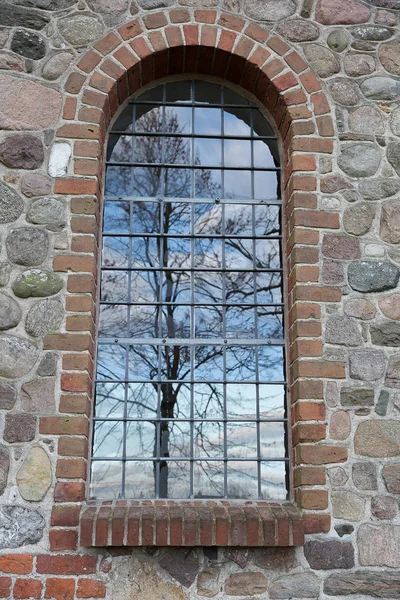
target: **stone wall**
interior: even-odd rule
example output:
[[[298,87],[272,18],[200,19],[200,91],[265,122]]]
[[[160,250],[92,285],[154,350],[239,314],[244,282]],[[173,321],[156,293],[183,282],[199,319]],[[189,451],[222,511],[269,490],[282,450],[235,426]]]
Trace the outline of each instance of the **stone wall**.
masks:
[[[400,71],[399,0],[52,0],[1,0],[0,5],[0,425],[3,440],[0,446],[0,598],[107,598],[111,600],[223,598],[400,598],[400,524],[398,503],[400,491],[400,179]],[[270,107],[290,158],[285,166],[290,329],[289,336],[292,391],[294,499],[305,515],[306,542],[304,548],[130,548],[92,548],[80,545],[79,514],[85,494],[94,330],[93,323],[100,195],[95,195],[100,178],[104,132],[111,117],[124,100],[123,83],[127,69],[180,36],[187,48],[198,34],[205,48],[215,23],[219,28],[216,40],[223,52],[234,52],[266,72],[286,101]],[[132,76],[124,96],[145,81],[145,65],[138,84]],[[150,46],[129,41],[145,30]],[[119,98],[113,100],[111,81],[117,81]],[[229,77],[245,84],[233,69]],[[285,120],[292,102],[291,125]],[[257,41],[266,51],[254,49]]]

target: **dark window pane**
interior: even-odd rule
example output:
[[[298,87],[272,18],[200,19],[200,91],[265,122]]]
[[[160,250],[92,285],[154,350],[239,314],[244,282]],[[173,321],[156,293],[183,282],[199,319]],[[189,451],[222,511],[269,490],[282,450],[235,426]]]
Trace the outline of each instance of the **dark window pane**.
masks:
[[[191,82],[187,81],[175,81],[177,82],[170,83],[166,85],[166,102],[186,102],[191,100]]]
[[[127,105],[122,111],[114,123],[112,130],[119,131],[127,131],[131,132],[132,130],[133,109],[132,105]]]
[[[195,81],[195,99],[196,103],[206,103],[217,104],[221,103],[221,87],[220,85],[207,82],[203,81]]]

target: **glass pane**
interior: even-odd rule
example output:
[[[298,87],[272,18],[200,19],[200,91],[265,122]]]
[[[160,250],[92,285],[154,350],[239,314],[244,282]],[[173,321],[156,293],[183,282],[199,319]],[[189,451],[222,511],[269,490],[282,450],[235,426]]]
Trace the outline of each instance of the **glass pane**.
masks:
[[[195,127],[195,133],[203,135],[212,135],[221,136],[221,118],[222,110],[219,108],[214,108],[200,107],[194,109]]]
[[[194,422],[194,456],[197,458],[222,458],[224,455],[224,424],[221,422]]]
[[[221,384],[207,383],[209,384],[196,384],[194,387],[194,414],[195,418],[210,419],[222,419],[224,415],[224,408],[223,385]]]
[[[264,199],[268,200],[280,198],[280,172],[256,171],[254,173],[254,197],[258,199]]]
[[[194,169],[195,189],[195,198],[220,198],[222,193],[221,180],[221,171],[208,169]]]
[[[188,384],[170,384],[174,390],[174,395],[173,416],[178,419],[187,419],[191,417],[191,386]],[[166,384],[162,386],[164,390],[167,386]]]
[[[106,166],[105,193],[106,195],[119,197],[130,196],[132,188],[131,182],[132,168],[128,167]]]
[[[157,239],[148,237],[139,237],[137,238],[132,238],[131,242],[132,246],[132,267],[145,267],[158,268],[160,265],[160,251]]]
[[[173,422],[162,422],[160,425],[160,456],[163,457],[184,458],[190,458],[190,423],[186,421],[177,421]]]
[[[216,167],[221,166],[222,162],[221,152],[222,148],[220,139],[215,139],[199,138],[195,140],[195,145],[194,164],[197,166],[201,165],[212,166]]]
[[[93,461],[91,467],[91,478],[89,495],[91,499],[104,499],[111,500],[121,497],[122,479],[122,463],[118,461],[107,462],[97,461]]]
[[[281,287],[282,285],[280,273],[265,273],[259,272],[255,274],[256,279],[257,301],[260,304],[282,303],[282,291]]]
[[[143,421],[132,421],[127,423],[126,428],[126,453],[127,457],[136,458],[149,458],[154,456],[156,437],[156,428],[155,423]]]
[[[284,381],[284,349],[280,346],[258,347],[259,380],[270,381]]]
[[[191,324],[190,320],[191,318],[190,307],[184,306],[170,306],[163,309],[163,323],[162,336],[172,339],[177,338],[179,339],[192,337],[191,332]]]
[[[195,266],[198,268],[222,269],[222,241],[219,239],[202,239],[196,239],[194,244],[195,256]]]
[[[194,227],[194,234],[199,235],[221,235],[222,231],[222,206],[215,203],[209,203],[205,204],[201,203],[202,204],[195,204],[194,211],[194,218],[195,222]]]
[[[128,273],[124,271],[103,271],[101,279],[101,300],[109,302],[128,302]]]
[[[132,180],[132,195],[138,197],[154,197],[160,195],[161,191],[161,169],[152,167],[137,167],[130,171],[130,177]]]
[[[264,168],[274,168],[279,167],[279,155],[276,141],[270,140],[263,141],[253,141],[254,163],[254,167]]]
[[[278,385],[260,385],[259,394],[260,418],[283,418],[285,413],[285,390],[284,386]]]
[[[181,345],[176,345],[174,346],[163,346],[161,349],[161,370],[162,378],[168,380],[186,380],[191,378],[191,368],[190,363],[191,351],[190,347]],[[170,393],[177,388],[168,386]],[[161,413],[166,417],[170,415]],[[162,386],[163,394],[165,389]]]
[[[284,423],[276,423],[260,423],[261,457],[270,459],[285,458],[285,453],[284,439],[285,435],[285,427]]]
[[[128,310],[126,306],[114,305],[101,305],[99,312],[99,326],[98,335],[101,337],[125,337],[127,334],[127,316]]]
[[[224,195],[226,198],[239,199],[248,199],[252,198],[252,183],[251,172],[249,171],[226,170],[224,173]]]
[[[97,380],[125,380],[126,362],[126,350],[124,346],[120,346],[116,344],[99,344],[97,354]]]
[[[147,202],[135,201],[132,205],[132,229],[133,233],[160,233],[160,204],[155,202]]]
[[[118,417],[122,418],[124,414],[125,400],[125,385],[117,383],[96,383],[95,417],[107,418]]]
[[[216,307],[200,307],[195,309],[195,337],[204,338],[221,338],[223,334],[223,309]]]
[[[224,141],[224,166],[229,168],[236,167],[246,167],[250,168],[252,166],[251,141],[237,140],[228,140],[230,139]]]
[[[229,458],[257,458],[257,424],[249,422],[235,422],[227,424],[227,453]]]
[[[152,461],[128,461],[126,464],[125,479],[125,483],[126,497],[134,499],[149,499],[155,497],[155,479],[153,463]]]
[[[191,273],[184,271],[165,271],[162,290],[162,298],[164,302],[185,303],[190,303],[191,289],[190,291],[191,279]]]
[[[97,458],[107,458],[122,457],[123,453],[123,423],[120,421],[96,421],[94,424],[93,447],[93,456]]]
[[[226,349],[226,357],[227,379],[229,381],[253,381],[256,379],[255,358],[255,347],[247,347],[233,346]]]
[[[227,268],[248,269],[253,269],[254,267],[253,259],[254,249],[253,247],[254,243],[252,239],[241,239],[225,239],[225,250],[226,266]]]
[[[166,102],[186,102],[191,101],[191,81],[175,81],[177,82],[170,83],[166,85]]]
[[[223,302],[223,274],[220,272],[203,272],[199,271],[195,273],[195,303],[210,303],[217,304]]]
[[[260,136],[268,136],[275,137],[275,135],[271,125],[269,124],[267,120],[261,112],[260,110],[255,110],[253,109],[252,113],[254,133],[255,137]]]
[[[225,235],[240,235],[253,236],[253,207],[249,205],[237,204],[227,204],[225,207]]]
[[[136,136],[134,143],[134,162],[139,163],[157,164],[163,162],[163,155],[162,151],[163,145],[163,137],[158,137]]]
[[[162,102],[163,98],[164,85],[160,85],[156,87],[155,87],[140,94],[139,99],[139,100],[143,101],[147,101]]]
[[[223,381],[223,349],[219,346],[197,346],[195,349],[195,379],[198,381],[203,381],[205,382],[212,381],[216,382]]]
[[[253,287],[254,283],[254,274],[251,272],[229,272],[225,274],[226,296],[226,302],[238,304],[247,303],[254,303],[254,291]]]
[[[257,312],[257,322],[258,338],[271,338],[282,339],[283,337],[283,316],[281,308],[269,307],[258,307]]]
[[[157,338],[161,337],[160,326],[160,309],[156,307],[147,305],[137,306],[136,305],[131,307],[130,312],[130,319],[129,334],[131,337],[142,338],[152,337]]]
[[[165,202],[163,208],[163,232],[173,234],[187,234],[191,233],[191,205],[184,202]]]
[[[163,131],[163,108],[161,107],[136,103],[135,108],[136,121],[135,122],[135,131],[140,133],[159,132]]]
[[[255,337],[255,316],[253,307],[248,307],[246,308],[238,306],[239,307],[228,307],[226,311],[226,338],[239,338],[250,339]]]
[[[279,240],[256,240],[256,264],[259,269],[265,268],[272,269],[281,269],[281,255],[280,244]]]
[[[103,224],[103,233],[129,233],[130,229],[130,202],[113,202],[107,201],[105,204]]]
[[[224,495],[224,463],[220,461],[194,461],[194,498],[218,498]]]
[[[117,237],[103,237],[103,242],[102,265],[109,267],[127,267],[129,264],[129,248],[130,244],[129,239],[125,237],[121,238]]]
[[[133,157],[133,137],[131,136],[116,135],[110,134],[109,139],[107,150],[107,160],[111,162],[128,162],[132,161]]]
[[[160,470],[160,496],[164,498],[179,499],[186,499],[190,497],[190,463],[186,461],[181,461],[177,462],[173,461],[168,461],[161,463]],[[167,489],[166,491],[164,481],[167,480]],[[165,493],[163,494],[163,489]]]
[[[190,139],[178,137],[164,137],[164,146],[163,163],[171,165],[180,164],[184,164],[189,165],[191,162],[191,143]]]
[[[279,235],[280,231],[280,206],[269,205],[271,206],[255,206],[255,232],[257,236],[272,236]]]
[[[188,134],[192,133],[192,109],[184,107],[167,107],[165,110],[165,124],[164,131],[168,133],[172,133],[181,134],[183,133]]]
[[[227,419],[238,418],[242,418],[255,419],[257,415],[256,406],[257,390],[257,386],[252,384],[238,384],[228,384],[226,393],[227,395],[226,403],[227,409]]]
[[[133,109],[132,105],[127,105],[120,114],[117,118],[112,128],[113,131],[127,131],[131,132],[132,130]]]
[[[158,346],[136,345],[134,346],[129,346],[129,379],[133,381],[151,380],[158,379]]]
[[[237,137],[242,136],[251,137],[251,127],[250,110],[245,108],[234,108],[230,107],[225,110],[224,115],[224,134],[228,136],[233,136]]]
[[[161,300],[161,273],[156,271],[148,272],[143,271],[139,272],[131,272],[131,302],[155,302]]]
[[[217,84],[212,83],[203,81],[195,81],[195,102],[198,103],[200,102],[205,103],[217,104],[221,103],[221,86]]]
[[[285,462],[281,461],[282,462],[261,462],[261,486],[262,498],[266,500],[287,500],[286,481],[286,467]]]
[[[247,105],[249,104],[248,100],[236,92],[229,88],[223,88],[223,98],[225,103],[228,104]]]
[[[190,268],[191,240],[183,238],[176,239],[170,238],[168,239],[163,239],[161,248],[163,259],[162,266],[173,268]]]
[[[257,462],[243,461],[236,461],[232,460],[227,463],[228,495],[229,498],[246,499],[258,498],[258,467]]]
[[[165,169],[164,182],[164,194],[166,197],[177,198],[190,198],[192,195],[192,171],[189,169],[169,168]]]
[[[158,399],[158,392],[155,384],[137,383],[130,383],[127,387],[128,394],[127,401],[127,416],[130,418],[155,418],[157,413]]]

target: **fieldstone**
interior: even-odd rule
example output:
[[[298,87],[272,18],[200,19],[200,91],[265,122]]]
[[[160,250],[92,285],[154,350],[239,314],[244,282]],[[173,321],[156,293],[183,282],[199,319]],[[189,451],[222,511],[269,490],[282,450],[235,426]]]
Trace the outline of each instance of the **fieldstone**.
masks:
[[[313,573],[296,573],[296,574],[279,577],[270,583],[268,587],[269,597],[272,600],[299,598],[317,598],[319,595],[320,584],[318,579]]]
[[[362,261],[353,262],[349,265],[348,272],[348,279],[350,287],[355,290],[361,292],[379,292],[392,289],[397,287],[400,277],[400,269],[390,262],[366,260]]]
[[[17,414],[6,414],[5,421],[4,436],[4,440],[9,443],[26,442],[32,441],[35,437],[36,431],[37,418],[33,415],[29,414],[19,413]]]
[[[353,482],[356,487],[361,490],[377,490],[378,486],[376,465],[371,462],[353,463],[352,470],[352,476]]]
[[[112,570],[114,574],[112,588],[112,596],[113,600],[126,600],[138,597],[142,600],[166,599],[171,600],[189,600],[189,595],[181,586],[167,580],[158,567],[148,560],[140,561],[130,556],[113,557],[112,562]],[[107,570],[111,564],[105,564]]]
[[[45,525],[45,520],[38,511],[14,505],[4,505],[0,507],[0,550],[17,548],[31,544],[35,544],[39,542],[43,536]]]
[[[321,185],[320,183],[322,193],[332,194],[342,190],[351,189],[352,185],[348,182],[346,178],[341,175],[329,175],[325,177],[321,180]]]
[[[348,413],[344,411],[338,411],[332,414],[330,421],[330,427],[329,429],[331,438],[337,440],[344,440],[348,438],[350,434],[351,430],[351,424],[350,417]]]
[[[39,224],[50,224],[59,223],[64,218],[64,205],[61,200],[54,198],[43,198],[33,201],[26,217],[30,223]]]
[[[400,525],[382,525],[362,524],[358,531],[359,561],[360,565],[365,566],[382,566],[400,568]]]
[[[340,538],[346,535],[350,535],[354,530],[354,526],[349,524],[342,524],[340,525],[336,525],[334,528]]]
[[[398,464],[386,465],[383,470],[383,477],[387,491],[391,493],[396,494],[400,494],[400,463],[396,463]]]
[[[209,567],[200,572],[197,579],[197,594],[202,597],[207,597],[211,598],[215,596],[220,590],[219,578],[220,574],[220,570],[215,567]]]
[[[400,75],[400,43],[398,39],[396,41],[389,43],[381,45],[379,51],[379,58],[382,65],[388,72],[394,75]]]
[[[328,406],[332,408],[333,407],[337,406],[338,402],[338,397],[339,399],[338,392],[337,383],[334,381],[328,381],[326,385],[326,387],[325,398]]]
[[[381,114],[377,108],[372,106],[363,106],[353,111],[349,116],[349,128],[356,133],[370,135],[372,132],[376,135],[383,135],[385,131]]]
[[[36,33],[24,30],[17,30],[14,34],[11,41],[11,50],[16,53],[32,60],[39,60],[45,56],[46,52],[46,44],[44,38],[37,34]]]
[[[354,565],[354,549],[351,543],[338,541],[317,541],[316,540],[306,542],[304,549],[305,556],[311,568],[317,570],[344,569],[351,569]]]
[[[387,158],[389,162],[395,170],[398,175],[400,175],[400,141],[392,141],[388,143],[387,150]]]
[[[8,449],[4,445],[0,444],[0,497],[6,489],[7,485],[10,465],[10,458]]]
[[[397,18],[396,14],[385,10],[378,10],[376,13],[375,19],[375,23],[381,25],[385,26],[392,27],[397,25]],[[400,6],[400,1],[399,3],[399,8]],[[399,0],[394,0],[397,1]]]
[[[13,5],[19,5],[52,11],[56,11],[68,8],[75,4],[77,0],[12,0]]]
[[[324,260],[322,267],[322,279],[323,283],[330,285],[342,285],[344,282],[344,266],[342,262],[329,260]]]
[[[190,587],[196,578],[199,568],[199,560],[196,551],[191,550],[188,554],[188,550],[184,548],[178,548],[172,550],[160,559],[159,563],[162,568],[168,572],[170,576],[177,580],[180,584],[187,588]]]
[[[339,486],[339,487],[343,486],[347,483],[348,479],[348,476],[345,470],[341,467],[334,467],[330,469],[328,469],[328,476],[330,481],[333,486]]]
[[[283,37],[293,42],[315,41],[320,35],[319,29],[313,22],[298,18],[281,21],[277,26],[277,33]]]
[[[35,447],[30,450],[17,474],[16,479],[18,490],[22,498],[27,501],[39,502],[44,498],[51,484],[52,479],[51,468],[51,464],[47,453],[40,447]]]
[[[0,161],[10,168],[23,169],[37,169],[42,165],[44,158],[44,152],[42,143],[40,139],[31,135],[23,135],[19,134],[6,138],[0,145]]]
[[[358,239],[344,234],[325,234],[323,239],[322,250],[323,255],[329,258],[345,260],[356,259],[361,256],[360,243]]]
[[[390,125],[392,133],[395,135],[400,137],[400,109],[395,109],[392,113],[390,119]]]
[[[311,67],[317,75],[323,78],[329,77],[339,72],[340,70],[340,63],[336,56],[327,48],[319,44],[307,44],[304,48],[304,53]]]
[[[68,168],[68,164],[72,153],[72,147],[67,143],[57,143],[52,146],[49,159],[49,163],[48,170],[49,174],[53,177],[60,177],[64,176],[67,172]]]
[[[336,314],[333,314],[328,317],[326,329],[325,341],[330,344],[349,346],[358,346],[362,345],[363,340],[357,324],[349,319],[348,317]]]
[[[247,597],[265,593],[268,586],[268,581],[262,573],[258,572],[247,572],[245,573],[237,573],[231,574],[229,578],[225,581],[224,591],[226,595],[237,596],[245,596]]]
[[[396,347],[400,346],[400,323],[388,321],[386,321],[379,324],[372,325],[370,329],[371,336],[371,340],[374,345],[381,346],[391,346]]]
[[[391,497],[387,496],[379,495],[381,496],[376,496],[371,499],[371,512],[373,516],[379,520],[391,520],[395,518],[397,513],[397,503],[395,499]]]
[[[157,8],[163,8],[168,7],[173,5],[175,0],[137,0],[139,5],[140,6],[145,9],[150,10]]]
[[[342,197],[348,202],[351,203],[356,202],[361,199],[357,191],[353,190],[346,190],[341,193]]]
[[[49,243],[48,235],[44,230],[30,227],[23,227],[11,231],[6,238],[6,243],[7,255],[11,262],[21,265],[30,266],[35,266],[41,264],[45,259],[47,255]]]
[[[53,353],[46,353],[44,357],[41,361],[38,367],[37,371],[37,375],[41,377],[47,377],[52,376],[56,374],[56,359]]]
[[[375,407],[375,413],[379,415],[380,416],[386,416],[389,402],[389,394],[387,390],[381,390],[378,400]]]
[[[370,571],[363,570],[347,574],[337,573],[329,576],[324,583],[324,593],[330,596],[345,596],[356,595],[360,598],[372,597],[385,599],[392,598],[400,598],[400,575],[389,571],[382,573],[375,571]]]
[[[347,233],[355,235],[363,235],[369,231],[372,225],[376,212],[376,208],[368,202],[359,202],[345,209],[343,219],[343,226]]]
[[[353,81],[346,78],[336,78],[329,82],[329,86],[330,92],[334,101],[345,106],[354,106],[359,102],[360,98],[360,94],[358,85]]]
[[[50,193],[52,187],[52,183],[50,179],[42,175],[34,173],[29,173],[24,175],[21,179],[21,191],[25,196],[30,197],[45,196]]]
[[[0,224],[10,223],[18,219],[22,214],[24,207],[24,202],[17,192],[11,187],[0,181]]]
[[[37,359],[38,351],[36,347],[30,342],[21,338],[13,336],[2,336],[0,339],[0,377],[11,379],[17,378],[26,375],[33,367]]]
[[[0,46],[2,49],[5,45],[7,41],[9,36],[10,30],[6,28],[0,28]]]
[[[74,57],[71,53],[67,52],[60,52],[51,57],[42,67],[42,75],[46,80],[53,81],[57,79],[64,74],[71,64],[74,59]]]
[[[388,370],[387,370],[385,380],[385,385],[390,388],[396,388],[394,389],[400,388],[400,355],[394,355],[389,358]]]
[[[365,502],[359,495],[346,491],[332,491],[331,496],[333,515],[335,518],[347,520],[351,522],[356,522],[361,520],[364,514],[364,508]]]
[[[225,557],[232,561],[241,568],[244,569],[247,565],[249,554],[249,550],[242,548],[227,548],[224,552],[224,557]]]
[[[319,0],[316,10],[316,20],[321,23],[326,25],[351,24],[363,23],[368,21],[370,14],[370,9],[357,0]]]
[[[59,32],[65,40],[74,46],[80,47],[89,45],[101,36],[103,32],[103,25],[95,18],[86,14],[81,14],[77,13],[60,19],[57,24]]]
[[[17,326],[21,319],[22,315],[21,309],[16,301],[7,294],[0,292],[0,330],[7,330]]]
[[[5,70],[12,70],[18,72],[25,72],[25,61],[20,57],[12,53],[5,51],[0,51],[0,69]]]
[[[363,388],[343,387],[341,390],[340,397],[341,405],[345,407],[374,406],[374,390],[371,388]]]
[[[344,311],[347,316],[363,320],[370,320],[374,318],[376,313],[376,309],[373,304],[369,301],[361,298],[351,298],[346,302],[345,306]]]
[[[345,57],[344,64],[346,74],[353,77],[357,77],[373,73],[376,67],[375,60],[372,55],[364,54],[349,54]]]
[[[354,38],[365,41],[383,41],[389,39],[392,35],[390,30],[384,27],[380,27],[374,26],[366,25],[352,28],[351,33]]]
[[[400,244],[400,204],[398,200],[383,203],[381,211],[380,230],[380,236],[383,241],[393,244]]]
[[[36,269],[29,269],[20,274],[16,279],[12,287],[13,291],[15,295],[22,298],[35,297],[44,297],[51,296],[59,292],[63,286],[63,282],[59,276],[53,272]]]
[[[350,40],[350,36],[346,29],[337,29],[331,32],[328,37],[327,42],[328,46],[335,52],[341,52],[346,49],[348,45]]]
[[[16,402],[17,396],[17,391],[14,385],[4,382],[0,382],[0,410],[11,410],[14,406]]]
[[[262,569],[270,570],[272,571],[287,572],[292,570],[299,566],[299,563],[296,556],[295,548],[265,548],[256,550],[254,556],[254,561],[256,565]]]
[[[25,328],[27,332],[34,337],[44,337],[47,333],[57,331],[61,325],[64,315],[64,310],[62,304],[58,300],[48,299],[44,299],[37,302],[31,307],[26,317]]]
[[[0,4],[0,22],[3,27],[13,27],[15,26],[26,27],[30,29],[40,30],[44,28],[50,21],[49,17],[38,12],[38,11],[20,7],[2,2]]]
[[[366,181],[361,181],[359,185],[359,191],[365,200],[372,201],[378,200],[396,195],[400,190],[400,182],[397,177],[393,179],[379,177],[379,178]]]
[[[250,2],[245,2],[244,7],[245,14],[252,19],[264,21],[279,21],[283,19],[286,19],[292,15],[296,10],[296,3],[292,0],[279,0],[278,2],[275,0],[253,0]]]
[[[381,152],[375,147],[364,144],[352,144],[343,148],[338,158],[338,166],[348,175],[355,178],[360,177],[368,177],[374,175],[377,171],[381,162]]]
[[[127,10],[129,5],[129,0],[88,0],[89,7],[93,10],[95,14],[102,14],[104,21],[107,25],[114,25],[114,26],[124,20],[124,14]]]
[[[23,384],[21,391],[22,409],[28,412],[49,413],[54,412],[55,402],[55,378],[45,377],[47,378],[33,380]]]
[[[374,458],[383,458],[400,455],[400,422],[392,420],[368,420],[360,423],[357,428],[354,441],[356,454],[367,456]]]
[[[383,314],[390,319],[400,321],[400,294],[395,294],[388,296],[379,301],[379,307]]]
[[[11,272],[11,266],[9,263],[3,262],[1,263],[0,264],[0,287],[3,287],[7,285],[9,281]]]
[[[349,358],[350,368],[350,378],[365,381],[375,381],[384,376],[386,365],[386,358],[384,352],[379,350],[369,350],[359,350],[351,353]]]
[[[361,91],[365,97],[372,100],[387,101],[392,101],[397,100],[400,93],[400,81],[388,76],[374,76],[363,81],[360,87]]]
[[[367,257],[375,257],[380,258],[384,257],[385,253],[385,248],[383,245],[375,244],[366,244],[364,247],[364,252]]]

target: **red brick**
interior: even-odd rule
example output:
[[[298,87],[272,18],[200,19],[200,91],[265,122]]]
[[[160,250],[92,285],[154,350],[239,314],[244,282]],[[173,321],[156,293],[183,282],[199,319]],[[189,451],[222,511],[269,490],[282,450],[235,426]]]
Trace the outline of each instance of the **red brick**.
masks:
[[[53,269],[58,272],[65,272],[69,271],[78,272],[94,272],[95,266],[95,260],[93,256],[65,255],[56,255],[53,259]]]
[[[282,56],[283,55],[287,53],[290,49],[290,48],[284,41],[279,38],[274,36],[270,36],[266,44],[276,52]]]
[[[44,340],[44,349],[62,350],[69,351],[81,351],[90,350],[92,345],[91,337],[87,334],[74,334],[70,333],[68,334],[51,334],[46,336]],[[75,276],[78,277],[86,277],[84,276]]]
[[[239,32],[243,29],[245,22],[243,19],[235,15],[227,13],[222,13],[217,23],[224,28],[232,29]]]
[[[183,44],[183,40],[181,31],[179,27],[175,26],[168,26],[170,27],[166,27],[164,31],[167,38],[168,43],[170,47],[171,48],[175,47],[180,46]]]
[[[297,421],[324,421],[326,417],[325,403],[313,402],[302,402],[296,402],[294,409],[294,419]]]
[[[328,514],[304,514],[303,516],[304,532],[307,534],[327,533],[330,531],[331,523],[331,516]]]
[[[93,304],[93,299],[89,296],[67,296],[66,301],[66,310],[72,312],[88,312],[92,310]]]
[[[324,467],[310,467],[302,466],[295,469],[294,474],[294,479],[295,487],[307,485],[308,486],[322,486],[326,484],[326,472]]]
[[[139,57],[139,58],[143,59],[152,55],[152,52],[147,43],[142,37],[133,40],[130,44],[132,48]]]
[[[51,526],[56,527],[73,527],[78,525],[79,523],[80,506],[74,505],[64,505],[60,506],[53,506],[51,516]]]
[[[334,136],[334,130],[332,118],[329,116],[321,116],[316,119],[317,123],[318,130],[320,135],[324,137],[330,137]]]
[[[113,53],[113,57],[123,65],[127,69],[131,68],[138,63],[138,58],[130,51],[128,47],[123,46]]]
[[[13,598],[16,600],[23,600],[31,598],[40,599],[43,586],[42,582],[34,579],[28,579],[17,578],[14,585],[13,592]]]
[[[78,534],[76,530],[50,530],[49,534],[50,548],[51,551],[76,550],[78,538]]]
[[[60,459],[57,461],[56,472],[56,477],[62,479],[86,479],[87,469],[87,464],[85,460],[81,459]]]
[[[88,440],[84,437],[80,437],[64,436],[59,439],[58,446],[58,452],[60,456],[73,456],[86,457],[88,452]]]
[[[320,380],[313,381],[311,380],[306,380],[304,381],[297,381],[292,387],[291,393],[293,402],[299,399],[324,399],[323,382]]]
[[[82,98],[83,105],[84,104],[92,106],[95,106],[104,110],[106,110],[108,103],[108,98],[106,94],[102,93],[89,89],[85,89]]]
[[[54,192],[57,194],[65,194],[78,195],[85,194],[92,195],[98,193],[98,183],[96,179],[65,178],[59,178],[55,180]]]
[[[195,20],[200,23],[204,23],[211,24],[215,23],[216,17],[217,14],[215,10],[196,10],[195,13]]]
[[[62,364],[63,370],[88,370],[91,363],[91,359],[88,353],[77,353],[75,354],[64,354],[62,360]]]
[[[47,578],[46,585],[45,598],[53,598],[56,600],[74,600],[75,586],[75,579],[65,579]],[[49,557],[50,559],[53,557]]]
[[[314,106],[314,110],[315,114],[320,115],[326,114],[330,112],[330,109],[329,104],[326,97],[323,93],[319,93],[317,94],[313,94],[311,97],[312,102]]]
[[[92,75],[89,83],[91,87],[96,89],[105,93],[110,93],[113,88],[115,84],[115,81],[109,77],[107,77],[95,71]]]
[[[99,139],[99,126],[92,124],[88,125],[78,124],[77,123],[64,125],[58,129],[56,135],[58,137],[70,138],[81,139]]]
[[[32,555],[26,554],[5,554],[0,557],[0,571],[4,573],[19,574],[30,574],[32,570],[33,563],[33,559]]]
[[[164,27],[168,22],[166,17],[164,13],[162,12],[156,12],[158,13],[153,13],[146,15],[143,19],[143,21],[147,29],[156,29],[162,27]]]
[[[82,416],[62,416],[58,417],[54,416],[55,417],[40,417],[39,426],[39,433],[46,435],[86,435],[88,430],[88,420]]]
[[[128,40],[133,38],[142,33],[143,31],[138,20],[134,20],[125,24],[118,29],[119,33],[124,40]]]
[[[59,502],[63,503],[67,502],[82,502],[85,498],[85,484],[82,482],[61,482],[63,483],[58,482],[55,487],[54,496],[55,502]]]
[[[250,37],[256,41],[263,43],[267,40],[268,36],[268,32],[263,29],[259,26],[253,23],[250,23],[245,30],[244,34]]]
[[[98,142],[92,141],[76,141],[74,144],[74,157],[78,157],[99,158],[100,154],[100,146]]]
[[[297,502],[300,508],[311,510],[323,510],[328,508],[328,492],[325,490],[311,490],[303,489],[298,491],[297,496]]]
[[[293,151],[307,152],[332,153],[333,151],[333,140],[313,138],[298,137],[293,139],[291,143]]]
[[[88,579],[80,579],[78,583],[77,594],[77,598],[104,598],[106,594],[106,587],[104,583],[99,581]]]
[[[301,361],[297,360],[293,369],[296,376],[301,377],[309,377],[314,378],[319,377],[337,379],[344,379],[346,375],[345,372],[345,363],[330,361],[316,361],[307,360]]]
[[[301,444],[296,449],[297,464],[298,463],[317,465],[340,463],[347,461],[347,449],[340,446],[319,446],[315,444]]]
[[[308,66],[306,62],[300,57],[298,53],[293,51],[285,57],[285,60],[292,69],[297,73],[299,73],[303,71],[308,68]]]
[[[71,275],[68,277],[67,288],[68,292],[77,293],[93,293],[94,289],[94,279],[92,275]],[[78,347],[71,347],[68,349],[75,350],[83,350],[88,348]]]
[[[121,43],[120,39],[115,33],[111,32],[108,34],[93,46],[103,55],[105,55],[113,51]]]
[[[87,374],[73,373],[64,373],[61,378],[61,386],[62,390],[66,391],[75,392],[84,392],[88,390],[90,385],[89,378]],[[77,433],[75,430],[73,433]]]
[[[73,252],[88,253],[95,253],[97,246],[95,237],[90,235],[81,235],[79,236],[74,236],[71,243],[71,249]]]
[[[169,12],[169,16],[171,23],[182,23],[189,22],[190,20],[190,14],[187,10],[183,9],[175,9],[177,10],[172,10]]]
[[[84,54],[84,55],[79,61],[77,65],[83,72],[89,73],[94,70],[97,65],[98,65],[102,58],[102,57],[91,49]]]
[[[62,395],[60,400],[59,409],[59,413],[78,414],[84,414],[88,416],[90,415],[90,403],[88,397],[85,395],[80,395],[72,394],[70,395]]]
[[[320,84],[318,80],[314,74],[310,71],[306,73],[305,73],[300,76],[300,79],[304,87],[308,93],[312,93],[320,90],[321,88]]]
[[[63,119],[68,120],[72,120],[75,118],[77,103],[77,99],[75,98],[70,97],[66,97],[63,109]]]
[[[65,91],[72,94],[78,94],[80,91],[86,79],[86,76],[78,72],[74,72],[69,75],[65,84]]]
[[[11,586],[12,581],[10,577],[0,577],[0,598],[9,598]]]

